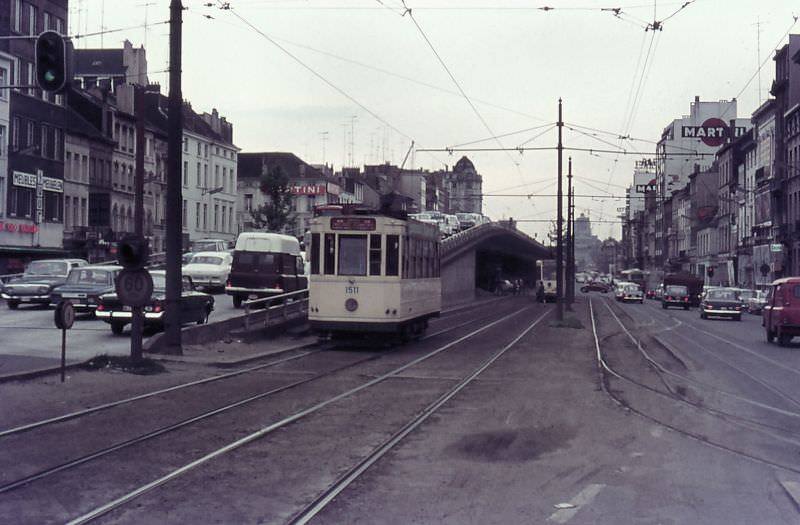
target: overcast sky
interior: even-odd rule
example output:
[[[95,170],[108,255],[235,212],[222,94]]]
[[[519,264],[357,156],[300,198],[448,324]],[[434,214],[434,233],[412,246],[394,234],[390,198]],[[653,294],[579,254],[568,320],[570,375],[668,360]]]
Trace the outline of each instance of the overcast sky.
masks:
[[[774,74],[773,50],[788,42],[788,32],[800,33],[800,3],[788,0],[601,1],[577,0],[404,0],[360,0],[184,0],[183,94],[199,113],[216,108],[233,123],[235,143],[244,151],[290,151],[310,163],[332,163],[335,167],[403,161],[413,139],[416,148],[453,149],[453,153],[414,151],[405,166],[432,169],[453,165],[466,153],[483,177],[485,194],[535,194],[531,197],[485,196],[483,212],[495,219],[545,220],[554,218],[555,198],[537,195],[556,193],[556,150],[514,151],[516,147],[555,148],[559,97],[563,99],[564,147],[652,152],[664,126],[686,114],[696,94],[704,101],[738,99],[738,116],[748,117],[767,96]],[[167,88],[169,0],[70,0],[70,35],[107,32],[75,40],[77,48],[119,47],[125,39],[146,47],[151,80]],[[573,151],[564,153],[572,157],[577,194],[598,196],[576,198],[577,211],[591,216],[595,235],[620,236],[619,224],[612,223],[624,201],[598,195],[623,195],[638,156]],[[524,222],[519,228],[541,239],[550,226],[545,222]],[[463,152],[458,146],[466,148],[512,148],[509,152]]]

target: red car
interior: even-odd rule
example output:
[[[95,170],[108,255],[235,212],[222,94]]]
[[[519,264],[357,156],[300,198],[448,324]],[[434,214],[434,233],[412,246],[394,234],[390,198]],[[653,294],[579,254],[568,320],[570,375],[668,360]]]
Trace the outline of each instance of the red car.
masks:
[[[762,325],[765,329],[767,341],[772,343],[776,337],[781,346],[788,345],[794,336],[800,336],[800,277],[789,277],[775,280],[770,287],[767,297],[767,301],[762,310]]]
[[[603,293],[607,293],[609,290],[609,285],[598,281],[590,282],[586,284],[580,288],[581,292],[588,293],[586,292],[597,291]]]

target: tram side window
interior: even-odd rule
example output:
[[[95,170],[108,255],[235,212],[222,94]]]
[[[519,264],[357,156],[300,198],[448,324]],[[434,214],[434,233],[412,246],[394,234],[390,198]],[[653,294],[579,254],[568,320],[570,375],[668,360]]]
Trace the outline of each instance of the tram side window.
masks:
[[[366,266],[367,260],[367,235],[339,235],[338,260],[338,275],[343,275],[362,276],[367,275],[367,270]]]
[[[440,247],[439,243],[434,243],[434,251],[433,255],[434,269],[434,277],[440,277],[440,255],[439,251]]]
[[[399,268],[399,235],[386,235],[386,276],[397,276]]]
[[[312,233],[311,248],[310,273],[316,275],[320,273],[320,269],[319,258],[320,252],[319,245],[320,235],[317,233]]]
[[[335,272],[335,234],[325,234],[324,257],[324,266],[323,270],[325,275],[333,275]]]
[[[382,254],[381,245],[381,235],[377,234],[372,234],[369,236],[370,240],[369,263],[369,275],[376,276],[381,275],[381,258]]]
[[[408,271],[410,254],[409,256],[410,245],[408,236],[404,236],[404,243],[402,263],[402,278],[408,278],[409,276]]]
[[[423,277],[423,260],[422,239],[415,239],[416,249],[416,265],[415,278],[419,278]]]

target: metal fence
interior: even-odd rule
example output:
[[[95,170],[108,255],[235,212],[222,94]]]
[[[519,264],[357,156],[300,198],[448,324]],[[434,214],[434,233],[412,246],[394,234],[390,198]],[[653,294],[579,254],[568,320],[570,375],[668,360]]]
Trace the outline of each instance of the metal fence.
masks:
[[[296,318],[307,317],[308,307],[308,288],[278,295],[242,302],[245,312],[244,321],[245,329],[264,328]]]

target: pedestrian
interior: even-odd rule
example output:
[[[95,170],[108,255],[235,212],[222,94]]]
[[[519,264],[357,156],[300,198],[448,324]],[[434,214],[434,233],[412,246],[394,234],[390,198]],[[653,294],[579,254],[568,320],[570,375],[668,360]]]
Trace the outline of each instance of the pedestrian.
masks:
[[[544,304],[545,300],[544,286],[542,281],[539,281],[537,286],[536,293],[536,301]]]

